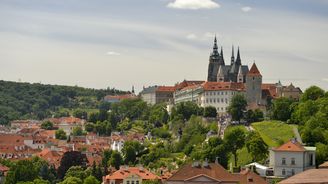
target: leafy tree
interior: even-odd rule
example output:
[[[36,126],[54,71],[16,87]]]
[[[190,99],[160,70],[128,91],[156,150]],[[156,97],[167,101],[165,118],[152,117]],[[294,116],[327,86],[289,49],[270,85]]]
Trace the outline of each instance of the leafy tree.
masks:
[[[111,157],[108,162],[110,163],[107,163],[111,166],[114,166],[117,170],[121,167],[120,166],[123,162],[123,161],[122,157],[120,153],[116,151],[113,151]]]
[[[73,112],[73,116],[81,119],[88,119],[88,115],[87,111],[80,109],[75,109]]]
[[[217,116],[217,112],[216,108],[212,106],[207,106],[209,107],[205,107],[204,112],[204,117],[210,117],[215,118]]]
[[[231,102],[228,108],[228,111],[231,115],[233,120],[240,121],[241,118],[243,118],[243,113],[246,111],[247,103],[245,96],[241,94],[236,94],[232,97]]]
[[[322,89],[316,86],[312,86],[308,88],[307,88],[304,92],[301,97],[301,101],[305,101],[312,100],[314,101],[322,97],[324,97],[325,93]]]
[[[293,102],[294,101],[290,99],[285,97],[282,97],[277,99],[276,98],[273,102],[272,111],[272,118],[276,120],[285,121],[287,121],[291,116],[291,108],[290,108]]]
[[[122,151],[124,158],[124,159],[125,164],[133,164],[137,161],[136,160],[138,154],[143,151],[144,147],[137,141],[126,141],[124,144]]]
[[[64,178],[66,179],[58,184],[83,184],[82,180],[76,177],[71,176],[66,178]]]
[[[227,148],[229,149],[232,154],[233,154],[234,158],[235,168],[237,165],[237,150],[242,148],[244,146],[245,142],[245,134],[244,130],[239,127],[232,127],[229,131],[225,132],[224,139],[226,143]]]
[[[90,122],[97,123],[95,122],[99,121],[99,112],[91,112],[88,117],[88,121]]]
[[[268,147],[261,137],[257,132],[250,132],[247,137],[246,142],[246,147],[248,151],[251,155],[252,156],[252,160],[255,161],[259,162],[264,160],[267,158],[268,152]]]
[[[89,176],[84,180],[83,184],[100,184],[100,182],[93,176]]]
[[[49,121],[46,121],[41,124],[41,128],[47,130],[52,130],[53,128],[53,123]]]
[[[161,128],[156,128],[152,129],[152,135],[165,139],[170,138],[171,136],[170,132],[166,129],[163,127]]]
[[[155,127],[159,127],[166,123],[168,123],[167,122],[169,118],[168,112],[167,112],[165,104],[157,104],[152,107],[151,108],[149,118],[149,122],[155,125]]]
[[[83,135],[83,131],[81,127],[77,126],[78,127],[74,127],[72,133],[74,136],[82,136]]]
[[[9,173],[8,171],[7,176],[5,182],[6,184],[10,184],[17,183],[20,181],[32,181],[38,177],[38,173],[41,166],[40,167],[41,163],[40,160],[35,159],[33,160],[19,160],[16,164],[11,167]],[[45,164],[44,161],[43,164]]]
[[[85,129],[87,132],[91,132],[95,131],[95,125],[92,123],[86,123],[85,125]]]
[[[328,160],[328,145],[322,144],[323,143],[318,143],[314,146],[316,146],[316,164],[317,166],[323,163]]]
[[[82,180],[82,181],[89,175],[91,174],[86,172],[85,171],[81,166],[73,166],[69,168],[65,174],[65,178],[72,177],[76,177]]]
[[[65,131],[63,129],[59,129],[55,131],[55,135],[56,139],[64,140],[68,139],[67,138]]]
[[[69,152],[65,152],[61,160],[60,165],[58,169],[58,176],[61,180],[64,177],[67,170],[73,166],[80,166],[83,168],[85,168],[87,161],[86,155],[81,153],[82,152],[74,151],[67,151]]]
[[[172,110],[172,118],[173,120],[176,116],[181,115],[185,121],[189,120],[192,115],[202,115],[203,113],[203,109],[199,107],[198,106],[196,103],[188,101],[189,102],[182,102],[177,104]]]

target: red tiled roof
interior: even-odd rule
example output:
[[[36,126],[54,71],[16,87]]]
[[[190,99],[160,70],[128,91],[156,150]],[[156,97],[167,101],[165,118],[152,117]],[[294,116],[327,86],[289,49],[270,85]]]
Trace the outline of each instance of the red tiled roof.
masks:
[[[222,181],[222,182],[227,181],[234,181],[238,182],[239,178],[225,170],[222,166],[218,164],[210,163],[208,167],[193,167],[192,164],[186,164],[170,177],[167,181],[182,181],[189,180],[196,176],[199,176],[204,175],[214,179]]]
[[[261,74],[257,67],[255,63],[254,62],[251,68],[247,74],[247,75],[252,76],[261,76]]]
[[[175,87],[178,91],[179,90],[188,86],[197,85],[199,85],[205,82],[206,81],[189,81],[186,80],[182,81],[182,82],[175,85]]]
[[[5,172],[9,171],[9,168],[5,166],[0,164],[0,170],[1,172]]]
[[[212,91],[225,90],[229,90],[242,91],[246,88],[245,87],[243,83],[227,82],[206,82],[202,84],[202,85],[205,91]]]
[[[303,172],[297,174],[291,177],[280,182],[278,183],[281,184],[328,184],[328,169],[310,169]]]
[[[155,90],[158,92],[174,92],[176,88],[173,86],[157,86],[159,87]]]
[[[300,144],[300,143],[295,140],[292,140],[288,141],[288,142],[284,144],[279,147],[272,149],[275,151],[284,151],[299,152],[303,152],[307,150]]]
[[[328,161],[324,162],[323,164],[319,165],[319,168],[328,168]]]
[[[266,90],[269,94],[270,96],[275,98],[276,96],[277,98],[277,89],[276,84],[267,83],[263,83],[261,86],[261,87],[262,90]]]
[[[153,180],[160,179],[160,177],[152,173],[146,169],[144,168],[142,169],[138,167],[130,167],[124,168],[124,165],[123,167],[119,169],[120,170],[114,172],[113,174],[105,176],[106,180],[121,180],[131,175],[131,174],[135,174],[139,176],[144,180]]]
[[[63,152],[54,151],[47,148],[44,149],[36,155],[39,157],[45,160],[51,164],[54,164],[55,167],[58,168],[60,164],[61,159],[63,155]]]

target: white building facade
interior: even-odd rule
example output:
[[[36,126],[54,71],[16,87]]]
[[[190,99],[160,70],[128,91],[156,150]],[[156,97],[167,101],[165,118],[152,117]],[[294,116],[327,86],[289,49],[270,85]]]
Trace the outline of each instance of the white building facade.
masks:
[[[286,178],[309,169],[315,168],[315,152],[316,148],[314,147],[309,147],[303,146],[295,140],[292,140],[288,142],[277,148],[272,149],[269,151],[270,157],[270,162],[269,166],[273,168],[274,174],[274,176]]]

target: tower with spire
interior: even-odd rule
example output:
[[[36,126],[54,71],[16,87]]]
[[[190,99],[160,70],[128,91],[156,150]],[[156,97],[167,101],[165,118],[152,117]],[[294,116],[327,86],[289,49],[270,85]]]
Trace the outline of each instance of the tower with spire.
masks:
[[[230,65],[226,65],[224,59],[222,46],[221,45],[221,50],[219,54],[218,47],[217,37],[215,35],[214,40],[213,49],[211,53],[209,58],[208,73],[207,81],[214,82],[219,82],[217,81],[226,82],[238,82],[243,81],[241,82],[245,83],[246,75],[247,74],[249,70],[247,65],[242,65],[239,47],[238,47],[236,59],[235,60],[234,50],[234,46],[232,46],[232,52],[231,61]]]

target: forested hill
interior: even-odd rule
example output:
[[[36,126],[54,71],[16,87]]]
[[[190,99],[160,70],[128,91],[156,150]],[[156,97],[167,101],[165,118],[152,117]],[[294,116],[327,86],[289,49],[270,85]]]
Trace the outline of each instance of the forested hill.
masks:
[[[93,109],[98,108],[102,98],[106,95],[128,93],[113,88],[101,89],[92,89],[74,86],[47,85],[36,83],[33,84],[27,83],[9,82],[0,80],[0,124],[7,124],[9,121],[17,119],[41,119],[53,116],[59,116],[62,114],[66,114],[77,108],[88,109]]]

